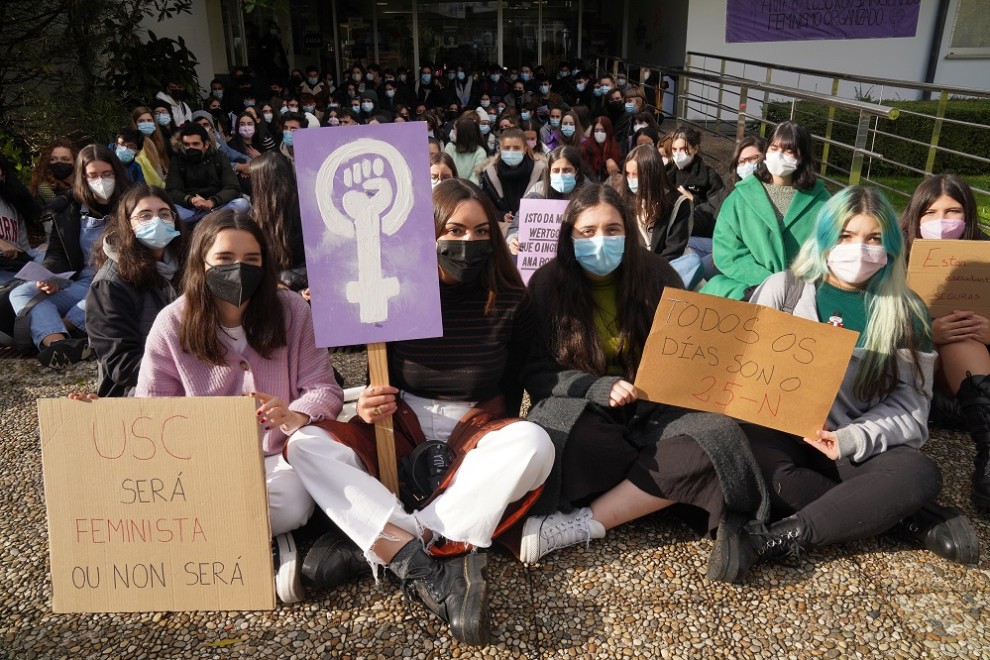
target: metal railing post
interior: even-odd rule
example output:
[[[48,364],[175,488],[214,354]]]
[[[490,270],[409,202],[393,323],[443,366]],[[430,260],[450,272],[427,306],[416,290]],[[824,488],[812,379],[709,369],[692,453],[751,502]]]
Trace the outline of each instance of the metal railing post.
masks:
[[[857,185],[860,181],[864,156],[863,154],[869,133],[870,116],[865,110],[861,110],[859,116],[852,160],[850,168],[848,185]]]
[[[736,128],[736,143],[740,142],[745,137],[746,121],[746,111],[748,99],[748,86],[744,85],[740,87],[739,94],[740,94]]]
[[[941,130],[949,96],[948,91],[944,90],[940,94],[939,102],[937,110],[926,163],[925,170],[926,174],[930,174],[933,172],[935,160],[937,153],[937,147],[939,143]]]
[[[717,103],[716,128],[716,133],[721,135],[722,112],[723,106],[724,78],[725,79],[726,60],[722,57],[721,61],[719,86],[718,90]]]
[[[830,143],[836,110],[835,106],[831,105],[828,110],[824,144],[821,159],[820,174],[824,177],[827,173],[828,163],[828,159],[830,151]],[[836,76],[833,80],[831,95],[834,97],[837,96],[839,87],[839,80]]]
[[[767,117],[769,98],[769,90],[764,92],[761,116],[760,136],[766,138],[767,121]],[[768,85],[771,83],[772,73],[772,69],[768,65],[766,73],[765,81]]]

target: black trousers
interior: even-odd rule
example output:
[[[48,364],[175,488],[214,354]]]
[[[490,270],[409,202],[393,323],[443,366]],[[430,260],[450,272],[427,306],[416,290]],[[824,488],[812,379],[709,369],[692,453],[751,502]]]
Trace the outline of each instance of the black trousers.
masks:
[[[858,463],[845,459],[833,461],[797,436],[749,424],[742,424],[742,428],[749,439],[755,457],[770,488],[775,514],[781,517],[797,513],[806,525],[809,540],[814,546],[868,538],[884,532],[934,499],[941,489],[942,477],[936,464],[917,450],[906,446],[896,446]]]
[[[641,448],[632,443],[627,410],[589,405],[575,423],[563,452],[561,500],[582,507],[626,479],[648,494],[687,505],[675,511],[700,534],[716,530],[725,513],[724,495],[710,458],[692,437],[685,435],[671,436]]]

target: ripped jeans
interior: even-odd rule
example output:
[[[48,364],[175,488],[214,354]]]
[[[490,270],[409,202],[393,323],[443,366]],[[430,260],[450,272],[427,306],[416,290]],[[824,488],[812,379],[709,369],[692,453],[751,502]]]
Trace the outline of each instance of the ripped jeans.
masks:
[[[366,470],[356,452],[333,438],[329,433],[316,426],[308,426],[294,433],[289,442],[286,454],[291,465],[316,503],[364,553],[370,564],[379,565],[385,564],[371,549],[381,536],[386,524],[390,523],[420,539],[425,528],[449,540],[466,542],[479,547],[488,547],[507,507],[541,485],[549,475],[554,459],[554,447],[545,431],[534,423],[519,421],[487,434],[466,456],[448,489],[423,509],[412,513],[406,512],[398,498]],[[420,420],[426,421],[421,410],[416,410]],[[423,423],[424,432],[432,425]]]

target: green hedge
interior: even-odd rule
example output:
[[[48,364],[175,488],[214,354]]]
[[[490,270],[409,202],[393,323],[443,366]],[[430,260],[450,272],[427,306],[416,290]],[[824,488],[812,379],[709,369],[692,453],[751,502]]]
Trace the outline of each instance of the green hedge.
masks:
[[[918,145],[884,135],[870,135],[866,148],[883,155],[883,159],[872,159],[872,175],[883,174],[905,175],[909,172],[896,164],[903,163],[924,170],[928,155],[928,146],[934,126],[934,118],[901,113],[896,120],[879,119],[878,131],[925,142],[926,146]],[[944,117],[982,125],[987,129],[979,129],[943,122],[938,146],[984,157],[990,156],[990,100],[949,100]],[[990,165],[939,151],[935,157],[934,173],[990,174]],[[828,107],[810,102],[796,102],[794,110],[794,120],[808,128],[812,134],[824,137],[826,130]],[[852,145],[855,141],[858,112],[836,110],[831,136],[833,140]],[[889,101],[885,105],[933,116],[937,111],[939,101]],[[774,122],[790,119],[792,103],[788,102],[771,102],[767,108],[768,119]],[[851,150],[834,145],[830,148],[829,163],[848,171],[851,161]],[[815,141],[816,157],[820,159],[823,143]]]

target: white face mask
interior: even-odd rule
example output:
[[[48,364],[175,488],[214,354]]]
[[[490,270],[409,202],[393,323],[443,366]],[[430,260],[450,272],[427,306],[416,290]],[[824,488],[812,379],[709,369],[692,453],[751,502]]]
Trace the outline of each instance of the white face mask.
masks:
[[[693,159],[693,157],[690,153],[678,151],[673,153],[673,159],[675,166],[679,169],[683,169],[689,165]]]
[[[853,285],[858,285],[867,281],[887,264],[888,258],[885,248],[881,245],[877,246],[855,243],[839,244],[831,250],[827,258],[827,263],[832,274],[841,281]]]
[[[97,196],[105,200],[109,200],[115,189],[115,178],[112,177],[93,180],[86,180],[91,191]]]
[[[757,163],[753,162],[748,162],[737,165],[736,172],[740,179],[744,179],[748,176],[752,174],[755,170]]]
[[[626,179],[629,190],[635,195],[638,191],[638,178],[628,177]]]
[[[799,163],[797,159],[787,155],[779,151],[768,151],[765,156],[764,161],[769,172],[774,176],[783,177],[790,175],[797,169]]]
[[[594,131],[594,137],[595,141],[599,144],[603,144],[607,138],[607,133],[604,131]]]
[[[645,124],[637,124],[633,126],[634,132],[635,132],[647,127],[649,125]]]

